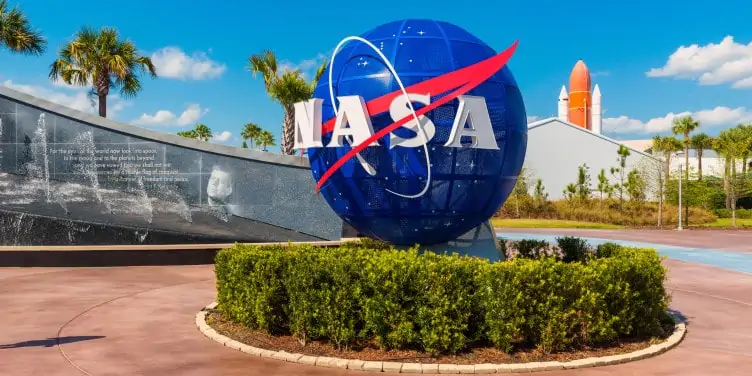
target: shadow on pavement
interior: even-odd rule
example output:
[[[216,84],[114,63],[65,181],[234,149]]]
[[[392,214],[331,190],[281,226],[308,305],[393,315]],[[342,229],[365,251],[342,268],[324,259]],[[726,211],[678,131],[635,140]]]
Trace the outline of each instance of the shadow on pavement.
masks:
[[[669,308],[669,313],[679,320],[687,325],[691,324],[689,318],[679,311],[678,310],[670,309]]]
[[[20,342],[12,344],[0,344],[0,349],[22,348],[25,347],[52,347],[56,345],[63,344],[71,343],[90,340],[104,338],[104,336],[68,336],[64,337],[58,337],[50,338],[42,340],[35,340]]]

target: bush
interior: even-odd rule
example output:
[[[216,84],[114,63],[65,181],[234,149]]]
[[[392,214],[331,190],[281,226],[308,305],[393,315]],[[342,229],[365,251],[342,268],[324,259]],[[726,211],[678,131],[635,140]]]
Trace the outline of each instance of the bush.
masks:
[[[735,214],[737,219],[752,219],[752,209],[737,209]],[[722,208],[720,209],[715,209],[714,212],[719,218],[732,218],[732,211],[728,209]]]
[[[618,225],[642,227],[647,226],[656,226],[658,222],[658,207],[656,203],[647,202],[638,204],[627,201],[623,210],[619,210],[618,200],[590,200],[586,202],[576,202],[570,203],[565,200],[548,202],[545,206],[535,208],[529,205],[520,205],[519,216],[517,214],[517,207],[510,198],[497,212],[495,216],[501,218],[524,218],[568,220],[605,223]],[[690,207],[689,221],[691,225],[705,224],[714,222],[717,217],[713,212],[697,207]],[[678,206],[664,204],[662,225],[667,226],[676,225],[678,220]]]
[[[456,353],[475,343],[488,341],[506,352],[517,346],[533,345],[548,353],[571,347],[607,343],[623,336],[661,335],[661,322],[667,307],[667,297],[663,285],[666,276],[657,253],[650,249],[612,248],[609,256],[583,262],[563,263],[540,252],[542,244],[528,242],[542,259],[536,260],[522,259],[493,263],[474,258],[389,249],[376,251],[353,244],[340,248],[315,248],[311,246],[238,246],[220,251],[215,259],[219,309],[228,319],[273,333],[290,333],[304,343],[310,340],[325,340],[342,349],[374,343],[385,349],[417,348],[430,353]],[[582,260],[583,243],[568,239],[562,241],[572,248],[566,260]]]
[[[589,244],[584,239],[573,237],[560,237],[556,239],[562,254],[562,261],[567,262],[585,262],[591,252]]]

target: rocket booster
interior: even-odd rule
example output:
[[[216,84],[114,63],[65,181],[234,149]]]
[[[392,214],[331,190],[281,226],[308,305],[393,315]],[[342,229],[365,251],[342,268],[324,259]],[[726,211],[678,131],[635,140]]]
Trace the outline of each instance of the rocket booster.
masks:
[[[579,60],[570,74],[568,106],[569,104],[569,114],[568,119],[571,123],[589,130],[592,130],[591,109],[592,104],[591,89],[591,77],[588,69],[583,61]]]

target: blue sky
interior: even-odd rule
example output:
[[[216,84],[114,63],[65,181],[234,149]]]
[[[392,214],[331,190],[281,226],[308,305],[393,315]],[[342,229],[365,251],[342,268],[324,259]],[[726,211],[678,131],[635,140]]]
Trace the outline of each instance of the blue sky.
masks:
[[[556,115],[557,97],[577,59],[583,59],[593,74],[593,83],[599,84],[603,95],[604,133],[618,139],[646,138],[666,132],[674,115],[692,112],[701,122],[703,131],[712,134],[741,122],[752,122],[752,28],[748,27],[752,4],[742,0],[719,0],[705,4],[675,0],[615,2],[584,0],[569,2],[551,0],[523,1],[430,1],[406,6],[400,1],[377,2],[335,1],[323,3],[295,0],[270,4],[235,0],[211,1],[154,1],[134,0],[118,3],[117,8],[92,0],[51,1],[47,0],[11,0],[11,5],[19,5],[33,23],[49,40],[49,50],[41,57],[16,56],[0,50],[0,83],[79,109],[88,107],[84,91],[51,84],[46,74],[59,49],[82,25],[115,27],[145,54],[154,57],[162,77],[153,81],[144,77],[144,90],[137,98],[125,101],[112,98],[109,107],[114,119],[172,133],[190,128],[198,122],[208,124],[217,135],[216,141],[238,146],[241,126],[251,120],[279,136],[283,110],[266,96],[261,79],[254,79],[245,68],[249,56],[270,47],[288,64],[309,71],[345,36],[360,34],[382,23],[404,18],[427,18],[455,23],[473,33],[500,52],[519,38],[519,48],[509,65],[523,93],[528,115],[542,118]]]

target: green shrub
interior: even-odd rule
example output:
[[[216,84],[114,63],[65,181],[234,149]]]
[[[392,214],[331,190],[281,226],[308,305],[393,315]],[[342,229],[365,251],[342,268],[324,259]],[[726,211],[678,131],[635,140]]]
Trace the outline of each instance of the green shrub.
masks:
[[[569,263],[570,262],[585,262],[590,254],[590,246],[585,239],[573,237],[559,237],[555,239],[562,254],[562,261]]]
[[[416,348],[432,353],[456,353],[475,343],[488,342],[507,352],[518,346],[536,346],[546,352],[558,351],[575,346],[596,345],[612,341],[622,336],[647,336],[660,334],[668,299],[663,285],[666,275],[655,250],[614,247],[598,247],[608,249],[587,262],[564,263],[550,256],[535,260],[520,258],[507,262],[490,263],[482,259],[417,252],[415,248],[408,251],[390,249],[377,251],[352,245],[340,248],[317,248],[310,246],[268,247],[238,245],[219,252],[216,259],[216,270],[219,310],[231,320],[275,333],[291,333],[303,343],[312,339],[328,341],[340,349],[372,343],[386,349]],[[575,247],[568,258],[581,258],[581,243],[569,240]]]
[[[737,209],[735,214],[737,219],[752,219],[752,209]],[[715,209],[714,212],[719,218],[732,218],[732,211],[728,209],[722,208],[720,209]]]
[[[622,247],[616,243],[611,242],[607,242],[599,245],[596,247],[596,251],[594,256],[599,258],[611,257]]]
[[[523,239],[524,240],[514,241],[511,244],[511,248],[515,249],[517,253],[515,256],[518,258],[531,259],[538,259],[546,255],[547,255],[547,251],[550,247],[549,243],[543,240]]]

